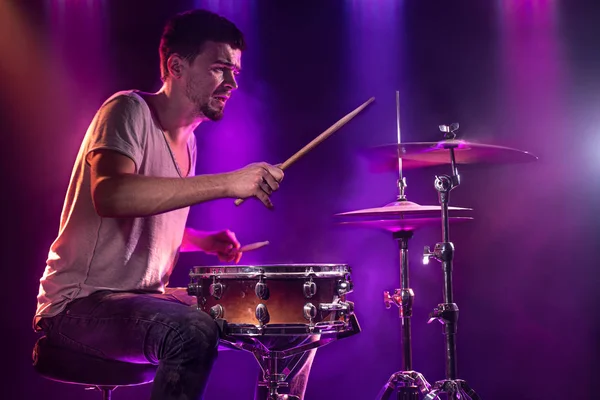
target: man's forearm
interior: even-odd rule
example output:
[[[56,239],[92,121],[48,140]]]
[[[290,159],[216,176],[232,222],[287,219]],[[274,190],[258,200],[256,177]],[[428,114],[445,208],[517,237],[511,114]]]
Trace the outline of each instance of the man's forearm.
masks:
[[[101,217],[142,217],[170,211],[219,198],[230,197],[227,184],[228,174],[204,175],[187,178],[169,178],[151,177],[134,174],[127,174],[116,177],[99,179],[93,191],[93,199],[96,210]]]
[[[180,249],[181,252],[186,252],[203,251],[202,247],[198,243],[199,239],[206,235],[206,233],[189,227],[185,227],[182,242]]]

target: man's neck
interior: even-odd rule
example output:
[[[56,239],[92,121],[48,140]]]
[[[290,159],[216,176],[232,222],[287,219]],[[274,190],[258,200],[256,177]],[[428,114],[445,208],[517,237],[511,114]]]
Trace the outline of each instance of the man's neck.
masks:
[[[193,107],[186,99],[182,99],[175,96],[164,86],[159,91],[151,96],[147,100],[153,109],[157,119],[165,133],[174,144],[186,144],[190,136],[202,121],[202,119],[193,115]]]

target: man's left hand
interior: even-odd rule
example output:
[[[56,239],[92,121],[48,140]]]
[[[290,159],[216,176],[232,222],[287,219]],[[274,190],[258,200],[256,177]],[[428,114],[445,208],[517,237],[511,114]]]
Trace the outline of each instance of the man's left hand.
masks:
[[[241,258],[242,254],[239,250],[241,246],[235,235],[232,231],[228,230],[209,232],[196,231],[188,228],[184,238],[183,251],[199,250],[212,255],[216,255],[220,261],[238,263]]]

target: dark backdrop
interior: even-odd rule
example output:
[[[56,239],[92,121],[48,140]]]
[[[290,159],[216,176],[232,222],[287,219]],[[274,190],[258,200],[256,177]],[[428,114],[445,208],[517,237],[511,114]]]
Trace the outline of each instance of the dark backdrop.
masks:
[[[454,297],[460,308],[458,345],[459,374],[486,399],[556,399],[593,397],[593,379],[597,379],[600,329],[597,261],[600,127],[600,10],[592,1],[524,0],[440,2],[414,1],[245,2],[241,1],[5,1],[0,7],[1,86],[3,221],[3,318],[4,358],[3,391],[10,399],[94,399],[98,394],[41,379],[31,369],[31,349],[37,337],[31,326],[39,280],[51,242],[56,235],[63,197],[79,143],[98,105],[114,91],[133,88],[156,91],[160,86],[157,48],[162,25],[170,14],[194,7],[208,7],[234,20],[247,34],[250,48],[244,55],[240,88],[228,105],[224,121],[204,124],[198,129],[199,155],[197,173],[225,171],[256,161],[281,162],[371,95],[377,100],[358,117],[290,168],[270,212],[253,200],[236,209],[229,199],[192,207],[189,224],[199,229],[232,228],[243,243],[270,239],[269,247],[243,257],[244,264],[347,263],[353,268],[355,305],[363,333],[320,349],[313,367],[307,399],[348,398],[373,399],[391,373],[401,369],[398,310],[385,310],[381,292],[399,287],[398,255],[395,241],[385,232],[339,227],[333,217],[335,213],[383,205],[396,199],[396,172],[374,172],[360,153],[365,147],[396,142],[395,90],[400,92],[403,142],[440,140],[439,124],[460,122],[460,138],[524,149],[540,157],[535,164],[461,168],[462,185],[452,193],[452,205],[472,208],[473,221],[452,227],[451,238],[456,247]],[[428,314],[441,299],[442,275],[438,264],[421,265],[422,248],[441,240],[438,226],[417,231],[410,244],[411,284],[416,293],[413,322],[414,365],[431,383],[444,377],[443,338],[440,324],[427,324]],[[250,398],[258,366],[248,353],[224,352],[219,358],[207,392],[206,399]],[[407,170],[409,200],[435,205],[434,174],[443,170]],[[186,286],[190,267],[217,264],[215,258],[189,253],[181,258],[171,284]],[[149,393],[149,386],[117,390],[115,398],[142,398]]]

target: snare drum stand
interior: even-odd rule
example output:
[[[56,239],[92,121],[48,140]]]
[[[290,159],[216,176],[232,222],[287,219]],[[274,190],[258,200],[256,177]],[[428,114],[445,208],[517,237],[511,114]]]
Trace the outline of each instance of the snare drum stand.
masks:
[[[288,387],[287,379],[289,375],[296,367],[298,362],[285,370],[279,361],[297,354],[304,353],[310,350],[319,348],[338,340],[346,338],[354,335],[360,333],[361,329],[356,316],[352,310],[348,314],[344,330],[332,331],[324,332],[320,334],[318,339],[284,349],[285,350],[272,350],[263,344],[260,335],[247,337],[236,337],[223,334],[221,338],[221,342],[224,346],[249,352],[253,354],[263,373],[263,379],[257,384],[268,387],[268,392],[266,400],[298,400],[298,396],[283,394],[279,394],[278,389]],[[220,327],[221,331],[225,333],[227,324],[225,320],[221,319],[216,319],[217,323]],[[298,336],[304,336],[308,338],[308,334]]]
[[[456,165],[454,148],[459,145],[454,143],[444,146],[449,150],[451,165],[451,176],[444,175],[436,176],[434,184],[435,188],[438,192],[442,216],[442,242],[436,244],[433,253],[427,245],[424,251],[424,263],[431,257],[442,263],[444,281],[443,294],[444,303],[438,305],[430,315],[429,323],[436,320],[444,325],[446,361],[446,379],[435,382],[432,390],[425,398],[425,400],[434,400],[442,393],[446,393],[449,400],[482,400],[477,393],[463,380],[457,378],[456,341],[457,324],[459,310],[457,305],[453,301],[452,271],[453,265],[454,245],[449,239],[448,201],[451,190],[460,185],[460,179]],[[441,125],[440,130],[445,133],[445,139],[456,139],[454,131],[458,129],[458,122],[449,126]]]
[[[411,318],[412,314],[412,307],[414,299],[414,292],[409,286],[408,259],[408,241],[413,237],[413,230],[393,232],[394,239],[398,240],[400,253],[400,271],[401,289],[395,289],[394,294],[390,296],[388,291],[384,291],[384,302],[387,309],[391,307],[392,303],[396,305],[399,309],[399,314],[402,321],[401,333],[402,337],[402,370],[391,375],[388,381],[380,391],[377,398],[381,400],[385,400],[389,399],[393,392],[397,389],[398,400],[418,400],[420,393],[427,393],[431,387],[422,374],[412,370]],[[398,201],[406,201],[404,190],[406,186],[405,178],[401,178],[398,182],[400,193]]]

